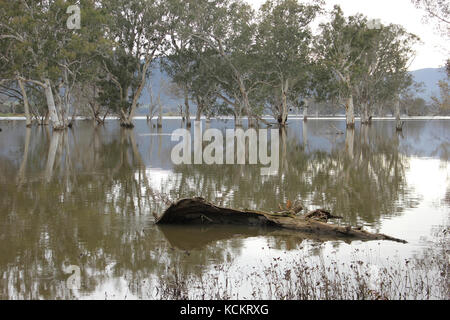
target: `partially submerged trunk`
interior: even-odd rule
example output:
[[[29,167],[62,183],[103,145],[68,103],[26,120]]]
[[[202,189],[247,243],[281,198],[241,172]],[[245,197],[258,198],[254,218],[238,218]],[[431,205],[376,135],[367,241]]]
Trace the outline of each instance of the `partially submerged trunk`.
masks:
[[[366,104],[362,103],[361,106],[361,124],[366,125],[370,124],[369,123],[369,115],[368,106]]]
[[[120,110],[120,126],[124,128],[130,129],[134,128],[133,118],[128,115],[122,110]]]
[[[104,125],[106,120],[107,114],[108,116],[108,111],[106,111],[101,117],[100,113],[99,108],[97,111],[93,112],[93,116],[94,122],[96,125]]]
[[[24,109],[26,118],[26,127],[31,127],[32,123],[32,122],[29,105],[28,97],[22,80],[20,79],[19,78],[18,83],[22,93],[24,105]]]
[[[140,79],[139,86],[134,94],[131,106],[128,112],[126,113],[121,109],[120,125],[125,128],[134,128],[133,119],[138,103],[140,97],[142,92],[146,85],[147,71],[153,59],[154,53],[150,53],[152,54],[147,53],[144,64],[143,65],[142,70],[139,70]],[[128,93],[128,89],[122,94],[127,95]]]
[[[303,120],[305,123],[308,119],[308,113],[309,103],[309,99],[306,99],[306,97],[303,101]]]
[[[184,96],[185,112],[185,116],[184,116],[186,120],[187,127],[191,127],[190,114],[189,97],[188,92],[186,87],[184,90]]]
[[[93,90],[92,100],[88,102],[88,106],[89,106],[92,113],[93,119],[95,124],[102,125],[104,125],[105,121],[106,118],[108,114],[108,109],[101,117],[101,106],[100,104],[96,102],[97,92],[96,86],[94,85],[92,90]]]
[[[281,93],[282,97],[280,115],[279,122],[280,126],[286,126],[288,117],[287,97],[287,92],[289,88],[289,83],[287,79],[284,84],[282,82],[282,88]]]
[[[353,96],[351,93],[350,95],[347,99],[346,104],[346,127],[349,128],[354,128],[355,126],[354,106],[353,101]]]
[[[403,129],[403,124],[405,124],[401,121],[400,112],[400,103],[399,99],[396,99],[395,102],[395,110],[396,126],[396,130],[398,131],[402,131]]]
[[[195,121],[201,121],[201,116],[205,108],[204,99],[203,99],[198,96],[196,97],[197,105],[196,117]]]
[[[38,112],[34,113],[34,116],[35,120],[39,126],[48,126],[49,124],[49,113],[48,109],[44,112],[46,113],[42,115]]]
[[[159,113],[157,121],[157,126],[158,128],[162,128],[162,123],[163,117],[162,113],[163,113],[162,109],[162,105],[160,103],[159,106]]]
[[[50,119],[50,113],[47,109],[47,111],[43,119],[42,125],[47,126],[49,125]]]
[[[387,240],[406,243],[406,241],[398,239],[382,234],[376,234],[365,231],[360,228],[356,228],[340,226],[327,223],[327,219],[338,218],[323,210],[319,210],[303,215],[297,215],[303,208],[293,209],[289,211],[277,213],[247,210],[238,210],[218,207],[208,202],[201,198],[194,198],[190,199],[184,199],[172,204],[160,217],[156,217],[156,224],[209,225],[237,225],[260,226],[289,229],[297,231],[301,233],[330,237],[337,239],[366,240]]]
[[[49,116],[51,121],[53,125],[53,129],[56,130],[61,130],[65,128],[65,126],[58,115],[58,114],[54,100],[54,98],[51,85],[49,79],[45,79],[44,86],[44,91],[46,98],[49,112]]]
[[[238,114],[236,110],[234,113],[234,117],[235,127],[242,127],[242,118],[241,114]]]

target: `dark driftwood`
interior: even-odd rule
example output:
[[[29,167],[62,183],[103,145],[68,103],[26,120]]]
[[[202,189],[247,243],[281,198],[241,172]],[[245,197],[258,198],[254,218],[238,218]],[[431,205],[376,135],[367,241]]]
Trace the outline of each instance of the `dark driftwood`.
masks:
[[[264,226],[294,230],[307,234],[334,238],[338,239],[342,238],[356,240],[387,240],[406,243],[406,241],[381,234],[370,233],[359,228],[345,227],[326,223],[328,219],[338,218],[323,210],[319,210],[303,215],[298,216],[289,212],[279,213],[272,213],[259,211],[245,210],[238,210],[226,208],[222,208],[208,202],[201,198],[193,198],[191,199],[183,199],[169,206],[160,217],[156,217],[156,224],[201,225],[235,225]]]

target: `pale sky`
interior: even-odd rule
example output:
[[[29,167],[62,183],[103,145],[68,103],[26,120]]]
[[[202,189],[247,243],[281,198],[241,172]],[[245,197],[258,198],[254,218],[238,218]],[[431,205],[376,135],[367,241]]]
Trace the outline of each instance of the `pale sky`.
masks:
[[[357,13],[361,13],[365,15],[370,19],[380,19],[383,24],[388,24],[392,23],[402,25],[408,31],[415,34],[421,38],[422,43],[415,47],[417,53],[415,59],[413,60],[409,69],[414,70],[425,68],[435,68],[442,67],[445,63],[446,59],[450,57],[450,35],[446,39],[438,34],[433,28],[433,24],[426,24],[422,22],[423,11],[416,9],[410,0],[325,0],[327,10],[331,9],[336,4],[340,5],[343,10],[345,15],[352,15]],[[247,0],[247,2],[252,4],[256,9],[266,0]]]

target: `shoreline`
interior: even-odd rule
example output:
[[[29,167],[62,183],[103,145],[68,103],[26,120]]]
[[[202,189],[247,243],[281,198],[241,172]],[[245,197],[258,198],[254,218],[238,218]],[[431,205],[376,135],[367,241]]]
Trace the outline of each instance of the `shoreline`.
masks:
[[[404,121],[423,120],[450,120],[450,116],[421,116],[405,117],[405,116],[400,119]],[[308,116],[307,120],[346,120],[345,116],[320,116],[318,117]],[[0,116],[0,121],[24,121],[27,119],[23,116],[12,116],[4,117]],[[396,121],[395,117],[373,117],[371,121]],[[180,116],[163,116],[163,120],[180,120],[183,118]],[[234,120],[234,117],[220,117],[218,118],[211,118],[211,120]],[[93,119],[81,116],[79,116],[74,119],[80,121],[88,121]],[[302,116],[291,116],[288,120],[302,120],[305,118]],[[132,119],[135,120],[147,120],[146,116],[137,116]],[[119,120],[119,117],[108,117],[104,120],[110,121]],[[269,120],[276,120],[271,116],[264,116],[260,119]],[[361,117],[355,117],[356,123],[361,121]],[[195,122],[195,117],[191,117],[190,120]],[[248,120],[248,117],[243,117],[242,120]],[[206,117],[201,117],[201,120],[206,120]],[[155,117],[152,121],[157,120]]]

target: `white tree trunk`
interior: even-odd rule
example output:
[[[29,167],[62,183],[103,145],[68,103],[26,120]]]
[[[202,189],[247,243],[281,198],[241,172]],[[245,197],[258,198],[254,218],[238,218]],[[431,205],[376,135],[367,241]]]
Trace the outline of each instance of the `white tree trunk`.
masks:
[[[135,93],[134,94],[131,106],[128,114],[125,114],[122,110],[121,117],[121,126],[127,128],[134,128],[133,119],[138,103],[138,101],[144,88],[146,84],[146,74],[149,66],[152,60],[153,56],[151,56],[147,55],[145,59],[144,65],[142,70],[140,73],[140,77],[141,77],[139,85]]]
[[[285,126],[288,118],[287,97],[287,92],[289,89],[289,83],[287,79],[282,85],[282,96],[281,115],[281,120],[280,124],[281,126]]]
[[[403,122],[401,121],[400,110],[400,102],[398,98],[395,101],[395,108],[396,126],[396,130],[398,131],[402,131],[403,127]]]
[[[369,125],[369,120],[368,107],[364,102],[362,105],[361,103],[361,124],[367,125],[368,123]]]
[[[354,128],[355,124],[354,107],[353,100],[353,96],[351,93],[350,95],[347,99],[346,104],[346,124],[347,128]]]
[[[52,121],[53,127],[54,129],[59,130],[64,128],[64,124],[61,121],[58,115],[55,104],[52,90],[51,86],[50,81],[49,79],[45,79],[45,83],[44,90],[47,102],[49,112],[50,120]]]
[[[235,127],[241,127],[242,125],[242,118],[240,114],[235,113]]]
[[[29,103],[28,99],[23,82],[20,78],[18,81],[18,83],[20,88],[22,92],[23,100],[24,104],[24,108],[26,119],[26,127],[31,127],[32,123],[32,121],[29,109]]]

